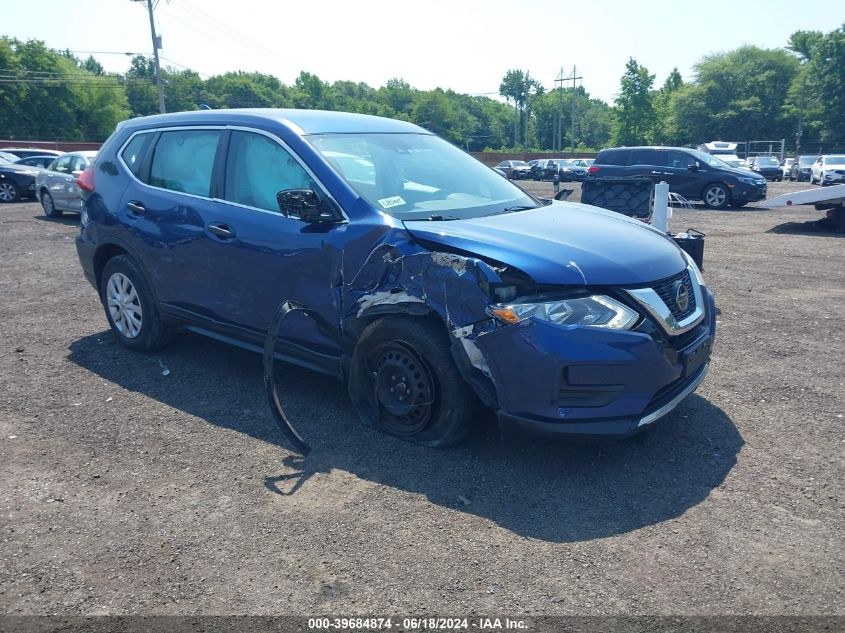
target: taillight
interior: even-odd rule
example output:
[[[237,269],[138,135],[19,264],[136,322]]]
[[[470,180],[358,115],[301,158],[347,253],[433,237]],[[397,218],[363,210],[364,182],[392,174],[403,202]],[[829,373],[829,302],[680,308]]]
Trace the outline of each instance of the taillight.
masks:
[[[95,173],[92,167],[88,166],[76,180],[76,183],[82,190],[90,193],[95,190]]]
[[[598,172],[600,169],[600,167],[594,165],[589,167],[589,172],[590,174]]]

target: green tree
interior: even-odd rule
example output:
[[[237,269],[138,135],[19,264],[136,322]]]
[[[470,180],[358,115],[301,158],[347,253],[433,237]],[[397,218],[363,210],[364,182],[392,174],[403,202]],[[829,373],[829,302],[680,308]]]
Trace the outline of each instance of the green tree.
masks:
[[[626,65],[626,70],[621,79],[621,90],[615,101],[616,107],[613,131],[613,143],[617,145],[639,145],[648,143],[655,124],[655,116],[651,92],[655,76],[650,74],[646,67],[640,65],[630,57]]]
[[[651,141],[657,144],[670,145],[677,143],[669,126],[670,112],[672,95],[679,91],[685,85],[677,68],[673,68],[663,85],[653,96],[654,126],[651,135]]]
[[[698,143],[715,139],[732,140],[758,140],[783,138],[791,134],[795,126],[795,118],[784,105],[790,88],[799,71],[798,60],[783,49],[763,49],[752,46],[744,46],[730,52],[707,56],[695,66],[696,76],[691,89],[680,88],[670,99],[670,120],[668,126],[671,135],[680,142]]]
[[[837,29],[826,34],[812,31],[798,31],[791,36],[788,47],[791,51],[795,52],[803,63],[801,71],[793,83],[788,100],[788,108],[797,115],[799,110],[804,114],[806,126],[817,134],[819,140],[845,144],[845,23]]]

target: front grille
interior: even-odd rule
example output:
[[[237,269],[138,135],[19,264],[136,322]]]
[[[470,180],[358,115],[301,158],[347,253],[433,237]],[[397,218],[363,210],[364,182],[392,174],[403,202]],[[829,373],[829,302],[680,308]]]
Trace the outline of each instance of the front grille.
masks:
[[[696,308],[695,295],[688,270],[685,270],[680,273],[660,283],[653,288],[668,308],[677,321],[681,321],[692,314]],[[681,311],[676,302],[676,296],[675,285],[678,280],[686,287],[688,299],[688,304],[685,310]]]

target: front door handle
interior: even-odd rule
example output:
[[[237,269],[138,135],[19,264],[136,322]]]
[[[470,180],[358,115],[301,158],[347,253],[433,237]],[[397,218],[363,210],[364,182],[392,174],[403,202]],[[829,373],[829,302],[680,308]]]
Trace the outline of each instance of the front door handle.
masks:
[[[138,215],[143,215],[146,213],[146,209],[142,203],[136,201],[132,201],[127,203],[127,207],[133,214]]]
[[[223,239],[229,240],[234,238],[236,234],[234,230],[229,226],[225,224],[210,224],[208,227],[208,231],[213,234]]]

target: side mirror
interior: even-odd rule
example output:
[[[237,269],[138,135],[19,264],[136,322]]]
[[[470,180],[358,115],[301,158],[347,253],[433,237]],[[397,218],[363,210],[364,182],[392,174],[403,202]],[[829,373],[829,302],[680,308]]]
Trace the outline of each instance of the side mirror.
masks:
[[[71,172],[71,176],[75,177],[73,178],[78,178],[84,172],[81,170],[76,170]]]
[[[696,172],[699,170],[699,166],[697,162],[693,162],[695,163],[691,163],[687,166],[688,170],[693,171],[691,172]]]
[[[314,191],[310,189],[290,189],[277,192],[277,203],[282,214],[287,217],[298,219],[304,222],[313,224],[338,222],[341,218],[340,214],[331,203],[323,199]]]

